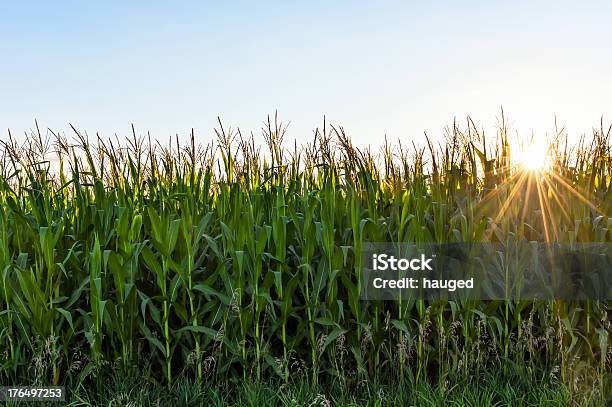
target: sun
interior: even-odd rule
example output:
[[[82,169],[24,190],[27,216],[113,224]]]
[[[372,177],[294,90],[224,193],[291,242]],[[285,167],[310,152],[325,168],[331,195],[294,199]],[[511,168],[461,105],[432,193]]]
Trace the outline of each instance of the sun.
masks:
[[[542,172],[550,168],[551,161],[550,157],[549,146],[545,141],[533,140],[527,145],[521,146],[517,159],[517,164],[524,170],[531,172]]]

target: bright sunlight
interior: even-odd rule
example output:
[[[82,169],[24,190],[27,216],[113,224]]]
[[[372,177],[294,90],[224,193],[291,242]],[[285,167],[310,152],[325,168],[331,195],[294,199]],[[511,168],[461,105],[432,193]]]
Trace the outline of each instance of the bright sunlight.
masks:
[[[547,170],[551,164],[551,159],[548,145],[545,140],[533,140],[527,145],[523,145],[518,151],[517,164],[521,166],[525,170],[532,172],[541,172]]]

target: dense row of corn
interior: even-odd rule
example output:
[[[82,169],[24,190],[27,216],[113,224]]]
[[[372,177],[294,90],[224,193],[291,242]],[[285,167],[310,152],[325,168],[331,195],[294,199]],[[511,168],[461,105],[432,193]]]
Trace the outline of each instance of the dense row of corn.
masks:
[[[147,377],[168,383],[183,375],[206,380],[276,377],[282,380],[335,380],[350,387],[364,380],[449,382],[475,376],[488,369],[511,369],[517,366],[537,376],[557,377],[577,391],[586,387],[609,393],[612,360],[609,304],[596,302],[461,301],[363,302],[359,295],[360,253],[365,242],[432,242],[533,240],[612,242],[612,158],[609,131],[595,130],[592,138],[569,149],[558,136],[551,147],[553,166],[547,174],[527,173],[513,166],[507,136],[503,126],[492,145],[470,124],[465,132],[452,127],[445,144],[423,148],[385,145],[379,155],[356,149],[342,131],[324,125],[311,144],[289,150],[282,147],[283,126],[270,120],[264,131],[268,149],[261,152],[252,141],[219,127],[216,142],[204,147],[193,144],[161,146],[135,136],[124,144],[99,139],[93,144],[77,133],[74,146],[62,135],[33,133],[23,146],[11,140],[5,143],[0,172],[0,382],[74,383],[95,380],[102,370],[141,368]]]

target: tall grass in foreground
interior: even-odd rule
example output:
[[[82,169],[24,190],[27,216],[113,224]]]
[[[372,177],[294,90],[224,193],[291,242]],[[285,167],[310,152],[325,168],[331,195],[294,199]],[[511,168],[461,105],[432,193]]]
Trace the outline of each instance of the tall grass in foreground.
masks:
[[[285,127],[269,119],[263,132],[268,150],[219,125],[216,142],[203,146],[173,142],[163,147],[135,134],[124,141],[97,138],[93,144],[75,129],[74,145],[63,134],[34,132],[21,146],[10,137],[4,144],[0,173],[0,383],[64,384],[74,387],[96,385],[110,374],[140,370],[145,380],[169,384],[186,378],[214,383],[270,380],[332,384],[351,391],[369,382],[426,384],[448,392],[458,383],[475,383],[488,372],[519,372],[533,382],[563,382],[577,401],[610,399],[612,355],[609,303],[544,301],[458,301],[364,302],[359,299],[362,245],[366,242],[464,242],[521,240],[575,242],[612,242],[612,155],[609,130],[602,128],[571,148],[561,132],[550,142],[551,168],[535,175],[514,166],[507,131],[503,123],[494,141],[486,140],[470,121],[464,131],[453,125],[444,144],[420,147],[385,144],[380,154],[355,148],[343,130],[324,125],[309,144],[287,150],[282,143]]]

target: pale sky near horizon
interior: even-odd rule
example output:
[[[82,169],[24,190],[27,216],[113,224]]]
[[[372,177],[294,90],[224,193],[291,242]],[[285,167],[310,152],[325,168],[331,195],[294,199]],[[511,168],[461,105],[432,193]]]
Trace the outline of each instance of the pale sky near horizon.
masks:
[[[120,2],[40,1],[0,2],[0,133],[4,139],[8,127],[17,135],[33,127],[36,118],[41,126],[68,132],[70,123],[92,135],[97,131],[106,136],[130,134],[130,124],[163,140],[177,133],[184,138],[193,126],[200,141],[211,140],[218,115],[226,125],[258,133],[264,119],[277,110],[282,120],[291,122],[287,138],[309,139],[325,114],[331,123],[343,126],[357,145],[379,144],[385,134],[391,140],[421,140],[424,131],[436,138],[455,117],[462,121],[468,113],[480,127],[492,131],[503,106],[515,131],[540,135],[552,129],[554,116],[575,136],[599,125],[600,116],[612,122],[612,2],[427,2],[303,2],[299,4],[260,2]]]

